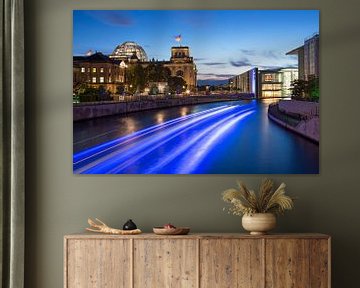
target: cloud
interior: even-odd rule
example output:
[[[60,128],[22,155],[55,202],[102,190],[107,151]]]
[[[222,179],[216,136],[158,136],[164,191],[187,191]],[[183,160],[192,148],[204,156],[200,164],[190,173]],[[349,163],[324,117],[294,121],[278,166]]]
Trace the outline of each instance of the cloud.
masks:
[[[273,70],[285,68],[298,68],[298,66],[297,65],[289,64],[286,64],[282,65],[259,65],[258,68],[262,70]]]
[[[256,50],[241,49],[240,48],[240,52],[245,55],[252,56],[254,56],[256,54]]]
[[[200,61],[198,62],[203,61],[207,60],[207,58],[194,58],[194,61]]]
[[[283,68],[282,66],[266,65],[262,66],[258,66],[258,68],[261,70],[274,70],[278,69]]]
[[[211,79],[220,80],[225,80],[230,78],[234,76],[234,74],[230,74],[212,73],[198,73],[199,79],[200,80],[207,80]]]
[[[265,50],[247,49],[240,49],[241,54],[242,54],[245,56],[256,56],[265,58],[270,59],[278,59],[283,58],[286,56],[281,51],[275,50]]]
[[[279,51],[269,50],[265,50],[263,51],[262,52],[262,56],[264,56],[266,58],[277,59],[281,58],[282,55],[280,55]]]
[[[130,26],[134,24],[134,20],[129,16],[129,14],[123,11],[112,11],[108,10],[110,11],[89,11],[88,14],[99,21],[105,24],[116,26]]]
[[[274,50],[251,50],[241,49],[240,51],[247,56],[240,57],[239,60],[231,60],[229,61],[232,66],[239,68],[244,68],[252,66],[253,67],[257,67],[261,69],[276,69],[286,67],[293,68],[297,67],[296,63],[296,59],[287,56],[280,51]]]
[[[236,61],[232,60],[230,60],[230,64],[235,67],[241,67],[252,66],[252,63],[248,60],[250,59],[244,58],[241,59]]]
[[[223,65],[228,63],[225,62],[204,62],[206,63],[202,63],[202,65],[213,66],[218,66]]]

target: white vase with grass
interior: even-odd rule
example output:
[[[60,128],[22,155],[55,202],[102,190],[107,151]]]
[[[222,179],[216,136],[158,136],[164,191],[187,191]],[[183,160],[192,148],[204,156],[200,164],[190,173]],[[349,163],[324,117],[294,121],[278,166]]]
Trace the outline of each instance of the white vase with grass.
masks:
[[[273,189],[274,185],[273,181],[269,179],[264,179],[261,183],[258,194],[254,190],[249,190],[243,182],[238,181],[238,189],[232,188],[223,192],[222,197],[224,201],[230,204],[229,213],[235,215],[242,216],[242,225],[244,229],[248,231],[253,235],[260,235],[265,234],[276,227],[276,215],[282,214],[287,210],[291,210],[294,205],[294,199],[291,197],[285,194],[285,189],[286,185],[283,183],[275,190]]]

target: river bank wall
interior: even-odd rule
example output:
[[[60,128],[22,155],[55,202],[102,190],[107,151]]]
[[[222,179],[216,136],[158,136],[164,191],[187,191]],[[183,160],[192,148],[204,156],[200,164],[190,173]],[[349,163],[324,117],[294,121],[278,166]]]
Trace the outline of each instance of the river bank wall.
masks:
[[[282,100],[277,103],[269,106],[268,115],[269,119],[284,127],[289,130],[301,135],[319,144],[320,136],[320,126],[319,107],[319,103],[313,102],[300,101],[292,100]]]
[[[73,121],[79,121],[108,116],[148,110],[165,108],[188,105],[192,105],[227,101],[249,99],[253,98],[253,94],[242,94],[238,95],[229,95],[225,97],[195,96],[172,98],[150,98],[150,97],[136,101],[110,102],[105,102],[79,103],[73,105]]]

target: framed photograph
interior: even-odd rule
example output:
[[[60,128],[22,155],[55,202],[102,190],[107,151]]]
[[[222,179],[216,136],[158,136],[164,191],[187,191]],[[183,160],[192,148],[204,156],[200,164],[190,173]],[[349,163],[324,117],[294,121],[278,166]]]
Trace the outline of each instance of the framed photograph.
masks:
[[[73,15],[73,173],[78,174],[319,174],[319,143],[320,139],[319,86],[319,10],[94,10],[74,10]]]

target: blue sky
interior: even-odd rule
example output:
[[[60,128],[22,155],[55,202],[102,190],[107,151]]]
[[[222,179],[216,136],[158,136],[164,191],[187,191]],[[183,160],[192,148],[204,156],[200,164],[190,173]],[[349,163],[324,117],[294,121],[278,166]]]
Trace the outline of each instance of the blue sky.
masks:
[[[150,59],[168,60],[170,56],[170,48],[179,44],[175,40],[175,36],[182,34],[182,46],[189,46],[198,68],[198,79],[226,79],[233,75],[241,73],[253,67],[263,68],[296,66],[297,61],[295,56],[286,56],[285,53],[303,44],[305,38],[319,31],[319,10],[143,10],[75,10],[73,16],[73,55],[84,55],[89,49],[99,51],[110,55],[116,46],[126,41],[134,41],[143,47]]]

